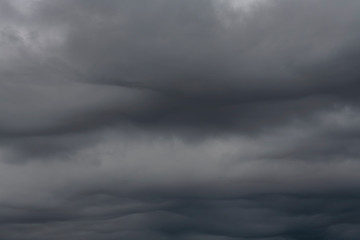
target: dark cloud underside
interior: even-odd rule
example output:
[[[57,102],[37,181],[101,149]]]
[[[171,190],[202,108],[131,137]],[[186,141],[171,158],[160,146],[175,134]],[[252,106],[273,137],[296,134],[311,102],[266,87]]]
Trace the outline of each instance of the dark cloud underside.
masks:
[[[360,104],[358,93],[360,86],[360,30],[360,2],[356,0],[195,0],[172,1],[168,0],[0,0],[0,239],[13,240],[70,239],[103,240],[122,239],[231,240],[235,239],[274,240],[356,240],[360,238],[359,182]]]

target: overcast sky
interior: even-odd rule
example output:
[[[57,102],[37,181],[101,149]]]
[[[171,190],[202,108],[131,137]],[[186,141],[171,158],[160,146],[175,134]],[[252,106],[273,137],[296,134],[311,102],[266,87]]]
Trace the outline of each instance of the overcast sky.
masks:
[[[360,0],[46,0],[0,0],[0,239],[7,240],[249,240],[360,240]]]

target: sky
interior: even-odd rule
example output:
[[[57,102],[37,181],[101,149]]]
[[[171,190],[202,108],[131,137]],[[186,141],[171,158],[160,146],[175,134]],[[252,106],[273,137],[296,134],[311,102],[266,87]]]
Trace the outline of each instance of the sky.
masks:
[[[0,239],[12,240],[230,240],[360,240],[360,94],[360,0],[180,0],[0,0]]]

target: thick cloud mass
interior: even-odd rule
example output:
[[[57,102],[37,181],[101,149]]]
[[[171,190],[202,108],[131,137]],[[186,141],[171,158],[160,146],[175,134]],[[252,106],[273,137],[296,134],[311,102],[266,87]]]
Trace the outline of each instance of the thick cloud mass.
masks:
[[[358,94],[360,87],[360,0],[184,0],[180,1],[162,0],[0,0],[0,239],[9,240],[113,240],[118,239],[175,240],[360,240],[360,161],[360,101]]]

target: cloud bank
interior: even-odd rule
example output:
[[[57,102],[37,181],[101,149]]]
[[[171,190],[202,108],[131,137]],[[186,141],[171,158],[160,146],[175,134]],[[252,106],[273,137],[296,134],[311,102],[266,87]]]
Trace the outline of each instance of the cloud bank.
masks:
[[[195,1],[143,0],[102,1],[90,0],[0,0],[0,238],[8,240],[74,239],[99,240],[125,239],[230,240],[234,239],[275,240],[351,240],[360,238],[359,174],[360,110],[358,93],[360,72],[357,65],[360,61],[359,0],[307,0],[199,0]]]

